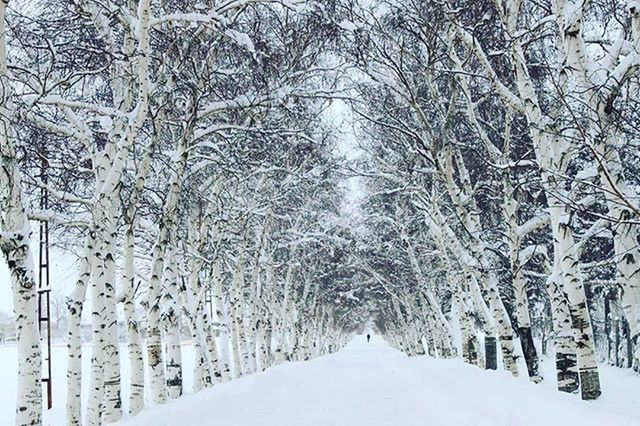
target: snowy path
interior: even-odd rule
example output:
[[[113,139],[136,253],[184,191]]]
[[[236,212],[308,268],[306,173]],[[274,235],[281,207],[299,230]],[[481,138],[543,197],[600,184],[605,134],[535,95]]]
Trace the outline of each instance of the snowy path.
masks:
[[[387,346],[382,339],[374,337],[369,344],[360,336],[340,352],[305,363],[289,363],[265,372],[220,385],[212,389],[184,397],[166,405],[149,409],[120,425],[187,426],[213,425],[236,426],[438,426],[563,425],[640,426],[640,409],[633,416],[607,411],[614,401],[600,400],[593,403],[582,402],[574,396],[512,378],[506,372],[487,372],[454,360],[437,360],[426,357],[409,358]]]

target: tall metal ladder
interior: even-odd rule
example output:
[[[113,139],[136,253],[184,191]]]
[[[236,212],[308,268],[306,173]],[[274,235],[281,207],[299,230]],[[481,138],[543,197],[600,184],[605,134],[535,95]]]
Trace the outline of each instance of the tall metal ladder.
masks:
[[[39,261],[38,284],[38,320],[41,342],[43,367],[42,370],[42,383],[46,385],[47,397],[47,409],[52,409],[52,367],[51,344],[51,320],[50,297],[51,288],[50,284],[49,229],[49,225],[48,221],[41,220],[39,224]],[[40,193],[40,210],[45,212],[48,208],[48,192],[43,186]],[[46,186],[47,180],[47,176],[46,171],[49,163],[42,152],[41,175],[41,180]]]

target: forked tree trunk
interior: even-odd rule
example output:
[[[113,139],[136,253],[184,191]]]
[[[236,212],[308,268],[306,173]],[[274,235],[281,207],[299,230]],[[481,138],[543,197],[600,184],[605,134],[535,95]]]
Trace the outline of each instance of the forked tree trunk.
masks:
[[[559,38],[562,48],[560,81],[565,93],[572,88],[588,108],[589,117],[584,135],[596,161],[603,195],[607,201],[610,216],[613,220],[613,235],[616,264],[621,277],[623,311],[629,322],[632,340],[636,342],[634,361],[636,371],[640,371],[640,307],[640,250],[637,244],[640,233],[637,228],[630,220],[633,216],[637,216],[638,210],[630,201],[638,198],[636,191],[625,182],[624,169],[618,150],[620,136],[615,124],[615,113],[614,102],[622,92],[628,76],[636,69],[640,56],[637,46],[640,40],[640,8],[634,1],[627,1],[630,25],[628,29],[632,43],[636,44],[636,49],[626,54],[624,60],[611,56],[610,67],[603,67],[604,74],[597,72],[587,57],[588,53],[582,27],[588,3],[572,1],[563,1],[556,4],[559,28],[562,32]],[[594,388],[588,392],[590,397],[598,397],[593,373],[586,375],[589,387]],[[570,86],[570,82],[576,85],[577,90]]]
[[[576,256],[570,220],[571,215],[562,200],[567,198],[563,182],[557,182],[558,178],[554,173],[563,174],[566,168],[567,156],[569,152],[568,142],[560,137],[550,137],[559,131],[549,126],[543,118],[536,94],[525,63],[524,55],[521,49],[516,49],[516,58],[515,67],[517,75],[517,85],[525,106],[525,113],[529,123],[529,132],[534,144],[537,161],[543,171],[543,184],[549,205],[548,209],[551,220],[554,243],[554,274],[558,275],[553,279],[567,295],[578,351],[580,379],[584,378],[581,388],[583,399],[594,399],[601,395],[591,325],[581,276],[577,265],[579,260]],[[558,364],[558,376],[571,369],[572,359],[566,359],[567,369],[562,362]],[[566,380],[558,383],[565,389],[573,390],[572,378],[568,376]],[[564,355],[571,356],[567,351]]]
[[[521,237],[518,232],[518,223],[517,219],[518,207],[513,186],[510,181],[511,176],[506,176],[504,180],[504,195],[503,210],[508,230],[507,234],[509,246],[512,282],[515,299],[513,308],[517,323],[517,329],[530,380],[536,383],[542,381],[542,377],[539,371],[539,361],[533,338],[526,283],[520,258],[520,251]]]
[[[584,288],[575,250],[571,226],[569,222],[570,213],[563,207],[559,206],[559,200],[554,200],[554,196],[549,196],[551,222],[554,236],[554,244],[555,252],[554,261],[559,263],[555,269],[561,274],[563,287],[567,295],[577,349],[581,394],[583,399],[588,400],[597,399],[601,393],[599,377],[595,352],[595,345],[590,315],[588,310]]]
[[[162,315],[161,308],[163,295],[162,290],[163,276],[168,248],[171,243],[171,236],[178,219],[180,195],[189,153],[188,149],[192,136],[194,122],[188,122],[181,138],[177,141],[176,151],[174,159],[174,170],[172,174],[159,228],[158,236],[154,245],[148,296],[148,317],[147,348],[148,366],[150,371],[149,388],[150,400],[156,404],[161,404],[166,402],[168,394],[165,372],[165,361],[162,344]]]
[[[122,277],[122,297],[124,320],[126,331],[130,373],[129,405],[128,410],[129,415],[133,416],[139,413],[144,407],[145,374],[144,367],[144,356],[139,321],[136,314],[137,310],[135,297],[136,293],[134,260],[135,254],[135,236],[137,209],[141,193],[150,169],[151,160],[157,139],[153,136],[146,148],[142,159],[139,165],[135,180],[135,185],[129,198],[127,207],[123,210],[124,242],[124,261]]]

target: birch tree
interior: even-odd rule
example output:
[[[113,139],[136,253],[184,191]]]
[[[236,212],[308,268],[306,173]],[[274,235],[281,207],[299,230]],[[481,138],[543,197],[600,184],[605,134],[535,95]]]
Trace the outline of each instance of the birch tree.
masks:
[[[21,141],[17,139],[12,122],[14,105],[12,83],[8,77],[5,35],[7,2],[0,2],[0,82],[2,98],[0,104],[0,148],[3,167],[0,175],[1,203],[0,226],[1,230],[0,249],[9,268],[14,307],[18,356],[18,382],[15,425],[40,424],[42,415],[41,390],[41,368],[40,337],[36,318],[38,298],[30,246],[30,227],[23,200],[22,176],[19,169],[17,149]]]

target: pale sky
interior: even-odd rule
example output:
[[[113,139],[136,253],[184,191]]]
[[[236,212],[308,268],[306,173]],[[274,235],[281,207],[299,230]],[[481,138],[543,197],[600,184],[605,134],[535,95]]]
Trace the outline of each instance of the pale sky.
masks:
[[[353,116],[350,108],[342,99],[334,99],[328,111],[328,118],[335,126],[338,132],[337,136],[339,140],[337,147],[338,154],[343,156],[350,161],[356,161],[362,156],[362,152],[358,147],[356,141],[356,129],[354,129]],[[346,186],[348,192],[343,208],[350,214],[357,214],[358,207],[364,195],[362,181],[361,177],[355,176],[347,179]]]

